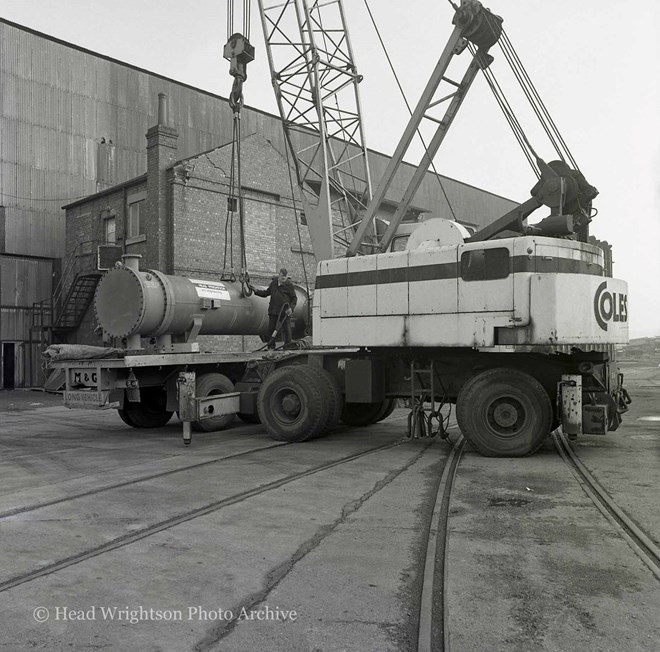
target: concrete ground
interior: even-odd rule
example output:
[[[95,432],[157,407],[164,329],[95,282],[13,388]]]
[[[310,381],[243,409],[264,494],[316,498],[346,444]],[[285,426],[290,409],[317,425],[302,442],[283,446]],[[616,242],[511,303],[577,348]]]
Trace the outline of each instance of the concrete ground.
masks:
[[[51,393],[36,389],[16,389],[14,390],[0,390],[0,413],[5,412],[30,411],[37,408],[62,406],[62,393]]]
[[[0,392],[0,538],[3,552],[0,567],[0,650],[73,650],[95,648],[118,650],[327,651],[415,650],[421,579],[430,514],[449,445],[439,440],[403,442],[328,468],[327,463],[401,440],[407,413],[398,409],[386,422],[362,429],[343,429],[329,437],[299,445],[282,445],[267,438],[259,426],[240,425],[224,432],[196,434],[191,448],[182,447],[178,421],[156,430],[132,430],[113,412],[70,411],[49,402],[52,396],[34,392]],[[660,648],[660,583],[593,505],[549,441],[537,455],[523,459],[486,459],[467,449],[459,467],[450,512],[447,612],[452,650],[606,650],[656,650]],[[660,367],[648,364],[624,368],[634,401],[621,429],[605,437],[587,436],[574,443],[577,454],[615,500],[657,543],[660,539],[659,485],[660,421],[647,418],[660,415]],[[327,467],[294,480],[291,476],[323,465]]]

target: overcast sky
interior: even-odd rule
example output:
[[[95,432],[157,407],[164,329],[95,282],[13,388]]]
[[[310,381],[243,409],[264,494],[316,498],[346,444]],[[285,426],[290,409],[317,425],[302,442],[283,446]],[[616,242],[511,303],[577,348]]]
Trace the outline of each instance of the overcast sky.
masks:
[[[628,280],[631,337],[660,335],[660,142],[658,124],[660,117],[660,4],[655,0],[494,0],[483,3],[504,18],[504,27],[586,178],[601,191],[594,203],[600,213],[591,224],[591,232],[614,246],[614,276]],[[221,57],[226,38],[226,0],[196,0],[186,3],[170,0],[0,0],[0,16],[81,46],[226,97],[232,87],[227,64]],[[477,79],[435,161],[440,173],[521,202],[527,199],[535,178],[482,78]],[[453,10],[445,0],[368,0],[409,100],[413,107],[452,30]],[[365,9],[365,0],[344,0],[357,67],[364,78],[360,88],[368,146],[391,155],[407,122],[407,113]],[[252,1],[251,39],[257,51],[244,90],[246,104],[276,113],[258,14],[258,2]],[[515,100],[515,87],[506,76],[500,51],[494,48],[494,72],[501,77],[505,92]],[[553,151],[526,122],[539,155],[552,159]],[[417,162],[420,149],[413,149],[407,160]],[[544,217],[540,210],[531,221]]]

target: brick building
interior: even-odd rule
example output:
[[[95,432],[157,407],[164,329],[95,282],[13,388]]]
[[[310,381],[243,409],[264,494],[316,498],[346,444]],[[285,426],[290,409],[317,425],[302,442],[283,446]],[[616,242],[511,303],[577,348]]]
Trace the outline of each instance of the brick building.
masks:
[[[232,161],[232,143],[179,160],[177,147],[178,135],[176,128],[167,124],[158,124],[147,131],[147,173],[65,206],[67,241],[70,253],[80,252],[70,286],[78,279],[89,277],[97,280],[98,244],[116,245],[117,253],[141,254],[140,268],[157,269],[168,274],[219,280],[225,272],[240,271],[240,242],[237,210],[229,210],[230,180]],[[242,192],[245,216],[245,245],[248,267],[253,284],[266,285],[281,266],[286,266],[294,281],[305,287],[306,278],[312,289],[316,265],[307,229],[300,211],[300,197],[292,197],[286,160],[269,140],[260,134],[253,134],[241,140]],[[93,281],[88,295],[81,298],[85,306],[80,326],[68,334],[67,341],[101,345],[101,334],[95,331],[96,323],[91,298]],[[221,345],[227,350],[240,350],[254,346],[259,342],[254,338],[205,337],[200,340],[209,348]],[[225,252],[225,234],[230,233]]]

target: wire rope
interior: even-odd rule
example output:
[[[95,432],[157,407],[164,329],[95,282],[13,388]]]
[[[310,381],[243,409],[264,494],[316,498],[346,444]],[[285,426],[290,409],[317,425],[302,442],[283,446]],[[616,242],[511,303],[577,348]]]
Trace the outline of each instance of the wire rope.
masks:
[[[524,154],[536,176],[540,178],[540,172],[535,161],[535,153],[524,132],[514,112],[502,90],[495,76],[489,68],[481,68],[488,85],[513,132]],[[472,44],[468,44],[472,55],[476,54],[476,49]]]
[[[368,0],[364,0],[364,3],[373,25],[389,66],[408,111],[412,116],[412,109],[406,97],[392,61],[374,17],[369,4]],[[434,164],[430,157],[426,143],[418,128],[417,133],[421,141],[433,172],[438,182],[443,195],[452,215],[454,220],[457,220],[455,212],[446,192],[440,176],[436,169]]]
[[[300,257],[308,300],[307,301],[308,324],[311,324],[311,306],[309,284],[304,256],[300,226],[298,218],[297,204],[296,202],[289,148],[286,144],[286,132],[285,134],[285,148],[287,168],[289,179],[294,217],[296,226],[300,252]],[[284,123],[282,123],[283,130],[285,130]],[[302,187],[300,192],[303,192]]]

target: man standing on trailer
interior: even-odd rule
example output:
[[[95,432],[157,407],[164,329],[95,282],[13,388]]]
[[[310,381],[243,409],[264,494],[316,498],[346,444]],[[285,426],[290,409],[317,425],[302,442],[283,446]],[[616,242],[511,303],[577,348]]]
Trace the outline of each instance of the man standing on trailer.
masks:
[[[273,277],[269,286],[263,290],[252,288],[256,296],[263,297],[271,296],[268,310],[269,320],[269,331],[271,335],[267,347],[274,350],[276,337],[272,335],[277,329],[283,335],[284,345],[288,344],[292,338],[290,317],[297,303],[297,298],[295,290],[289,277],[287,269],[283,267],[279,271],[279,275]]]

